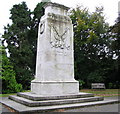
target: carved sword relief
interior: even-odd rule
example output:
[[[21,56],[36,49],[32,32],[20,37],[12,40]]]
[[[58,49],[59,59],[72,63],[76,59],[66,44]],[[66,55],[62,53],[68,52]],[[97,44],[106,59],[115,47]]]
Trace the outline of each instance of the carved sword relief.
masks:
[[[67,37],[67,33],[69,30],[68,26],[62,34],[58,33],[58,31],[56,27],[51,23],[50,26],[51,30],[51,34],[54,34],[52,35],[51,35],[51,39],[50,43],[52,46],[52,47],[56,48],[65,49],[65,47],[68,51],[70,49],[70,45],[67,45],[66,43]]]

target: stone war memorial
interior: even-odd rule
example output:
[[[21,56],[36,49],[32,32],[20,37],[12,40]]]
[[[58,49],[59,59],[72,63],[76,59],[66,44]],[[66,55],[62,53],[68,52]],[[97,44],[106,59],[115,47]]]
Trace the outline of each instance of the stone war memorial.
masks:
[[[18,95],[11,95],[7,98],[3,100],[2,101],[1,103],[11,108],[17,112],[40,112],[50,110],[59,109],[72,108],[99,104],[103,104],[104,102],[104,98],[102,97],[97,97],[90,93],[87,93],[79,92],[79,82],[74,79],[74,58],[73,37],[73,27],[72,22],[69,16],[68,17],[68,12],[69,8],[63,5],[55,3],[49,2],[44,6],[45,10],[45,14],[41,19],[39,25],[38,38],[37,47],[37,51],[36,70],[35,79],[31,81],[31,92],[21,92],[16,94]]]
[[[36,75],[35,80],[34,79],[31,83],[31,92],[40,95],[53,95],[70,94],[74,93],[78,94],[79,92],[79,86],[78,82],[74,79],[74,66],[73,47],[73,29],[71,20],[69,16],[67,16],[67,11],[69,8],[62,5],[57,4],[53,3],[48,3],[45,7],[45,15],[41,18],[39,26],[38,38],[37,53],[36,71]]]

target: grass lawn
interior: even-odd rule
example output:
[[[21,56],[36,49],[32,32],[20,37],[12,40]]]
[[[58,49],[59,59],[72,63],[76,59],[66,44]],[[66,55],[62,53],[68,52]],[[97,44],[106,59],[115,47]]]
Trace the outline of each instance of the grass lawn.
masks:
[[[15,95],[17,93],[11,93],[9,94],[0,94],[0,97],[8,97],[10,95]],[[24,90],[21,92],[30,92],[30,90]]]
[[[99,90],[95,89],[96,90],[88,89],[84,89],[80,90],[80,92],[91,93],[92,93],[96,96],[110,97],[115,96],[120,96],[120,90],[118,89],[103,89],[101,90],[97,89]],[[10,95],[14,95],[17,93],[12,93],[10,94],[0,94],[0,97],[8,97]],[[30,90],[26,90],[28,91],[22,91],[25,92],[30,92]],[[118,91],[119,91],[119,92],[118,93]]]
[[[0,97],[8,97],[10,95],[15,95],[17,93],[12,93],[10,94],[0,94]]]
[[[79,91],[81,92],[92,93],[96,96],[110,97],[115,96],[120,96],[120,90],[118,89],[104,89],[98,90],[100,89],[96,90],[98,89],[93,90],[95,89],[91,90],[93,89],[83,89]]]

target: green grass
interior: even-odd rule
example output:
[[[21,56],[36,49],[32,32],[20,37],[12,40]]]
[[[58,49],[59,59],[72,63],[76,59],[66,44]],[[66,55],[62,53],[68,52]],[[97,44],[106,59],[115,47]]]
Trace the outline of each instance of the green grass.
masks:
[[[0,97],[8,97],[10,95],[15,95],[17,93],[11,93],[9,94],[0,94]],[[24,90],[21,92],[30,92],[30,90]]]
[[[0,97],[8,97],[10,95],[15,95],[17,93],[11,93],[9,94],[0,94]]]
[[[104,89],[100,90],[95,89],[97,90],[87,89],[84,89],[80,90],[80,92],[91,93],[92,93],[96,96],[110,97],[115,96],[120,96],[120,90],[118,93],[118,89],[105,89],[103,90]],[[17,93],[11,93],[9,94],[0,94],[0,97],[8,97],[10,95],[14,95]],[[26,91],[22,91],[25,92],[30,92],[30,90],[24,90]]]
[[[96,96],[110,97],[115,96],[120,96],[120,91],[117,89],[104,89],[98,90],[100,89],[96,90],[98,89],[93,90],[95,89],[91,90],[93,89],[83,89],[79,91],[81,92],[92,93]],[[118,91],[119,91],[119,92],[118,93]]]

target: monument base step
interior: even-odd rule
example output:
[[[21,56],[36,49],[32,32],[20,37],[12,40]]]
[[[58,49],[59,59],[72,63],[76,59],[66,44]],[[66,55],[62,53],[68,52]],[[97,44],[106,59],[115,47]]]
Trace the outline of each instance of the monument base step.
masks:
[[[51,100],[67,99],[80,98],[93,97],[94,97],[94,94],[81,92],[77,94],[72,94],[58,95],[39,95],[29,92],[19,92],[21,93],[17,93],[17,96],[23,97],[27,99],[33,100],[34,101],[38,101]]]
[[[10,95],[9,98],[10,99],[22,104],[30,107],[44,106],[55,105],[70,104],[77,103],[90,102],[99,101],[103,100],[103,97],[94,97],[94,94],[89,93],[85,93],[81,92],[78,94],[74,94],[58,95],[52,95],[46,96],[34,94],[30,92],[23,92],[25,93],[19,92],[21,93],[17,93],[17,95]]]
[[[65,109],[74,108],[87,107],[85,106],[89,107],[87,106],[101,105],[114,103],[118,103],[120,101],[116,100],[110,100],[106,99],[102,101],[89,102],[81,103],[69,104],[55,105],[45,106],[33,107],[29,107],[14,101],[7,98],[5,98],[0,102],[3,104],[16,111],[17,112],[21,113],[26,112],[24,113],[29,112],[27,113],[32,112],[37,112],[35,113],[40,112],[44,112],[56,110],[57,112],[57,109]]]
[[[103,97],[95,97],[81,98],[67,99],[53,100],[38,101],[35,101],[31,100],[21,97],[13,95],[8,97],[10,98],[10,99],[22,104],[30,107],[44,106],[57,105],[67,104],[82,103],[87,102],[102,101],[103,99]]]

